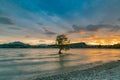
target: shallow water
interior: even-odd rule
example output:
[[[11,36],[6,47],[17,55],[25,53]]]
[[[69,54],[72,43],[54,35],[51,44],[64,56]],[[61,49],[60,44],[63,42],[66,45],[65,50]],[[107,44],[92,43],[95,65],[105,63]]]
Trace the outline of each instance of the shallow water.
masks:
[[[0,49],[0,80],[32,80],[33,77],[42,76],[46,74],[52,74],[49,72],[58,72],[62,70],[69,69],[67,68],[72,67],[80,65],[84,65],[90,63],[95,63],[99,62],[102,63],[111,61],[118,60],[120,59],[120,50],[118,49],[72,49],[66,52],[65,51],[63,55],[59,55],[57,54],[58,50],[56,49]]]

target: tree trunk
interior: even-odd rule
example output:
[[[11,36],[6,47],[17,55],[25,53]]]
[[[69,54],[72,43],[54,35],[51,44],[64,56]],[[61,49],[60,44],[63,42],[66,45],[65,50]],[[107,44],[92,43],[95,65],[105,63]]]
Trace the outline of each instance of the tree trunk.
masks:
[[[61,48],[60,47],[59,52],[58,54],[62,54],[61,50],[63,49]]]

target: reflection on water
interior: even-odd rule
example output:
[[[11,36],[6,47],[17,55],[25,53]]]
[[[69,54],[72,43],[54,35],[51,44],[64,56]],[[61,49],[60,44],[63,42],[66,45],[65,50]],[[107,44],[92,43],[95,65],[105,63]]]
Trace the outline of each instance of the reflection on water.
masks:
[[[0,49],[0,80],[26,80],[28,78],[42,75],[46,73],[48,73],[54,71],[58,71],[65,70],[72,66],[83,65],[85,66],[85,64],[91,63],[106,62],[114,60],[119,60],[120,58],[120,50],[118,49],[72,49],[66,52],[64,53],[66,54],[58,55],[57,52],[59,50],[55,49]]]

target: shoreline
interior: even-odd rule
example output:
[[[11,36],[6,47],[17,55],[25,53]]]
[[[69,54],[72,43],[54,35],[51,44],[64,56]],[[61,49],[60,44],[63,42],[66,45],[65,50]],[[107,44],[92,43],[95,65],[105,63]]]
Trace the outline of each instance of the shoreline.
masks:
[[[39,77],[32,80],[119,80],[120,78],[120,60],[116,60],[118,61],[107,62],[109,63],[104,63],[100,65],[98,65],[94,67],[82,70],[79,70],[79,69],[69,72],[62,73],[54,75],[50,75],[49,77],[49,75],[45,77]]]

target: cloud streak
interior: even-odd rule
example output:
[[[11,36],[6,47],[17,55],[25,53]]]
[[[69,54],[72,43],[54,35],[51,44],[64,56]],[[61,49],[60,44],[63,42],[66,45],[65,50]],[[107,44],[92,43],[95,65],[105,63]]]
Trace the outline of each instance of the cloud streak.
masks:
[[[50,35],[54,35],[58,34],[45,27],[43,27],[43,29],[45,33],[43,34]]]
[[[17,27],[8,27],[8,29],[17,30],[23,30],[21,28]]]
[[[3,24],[14,25],[14,23],[10,18],[6,17],[0,17],[0,23]]]
[[[120,18],[116,19],[119,21],[120,21]]]

